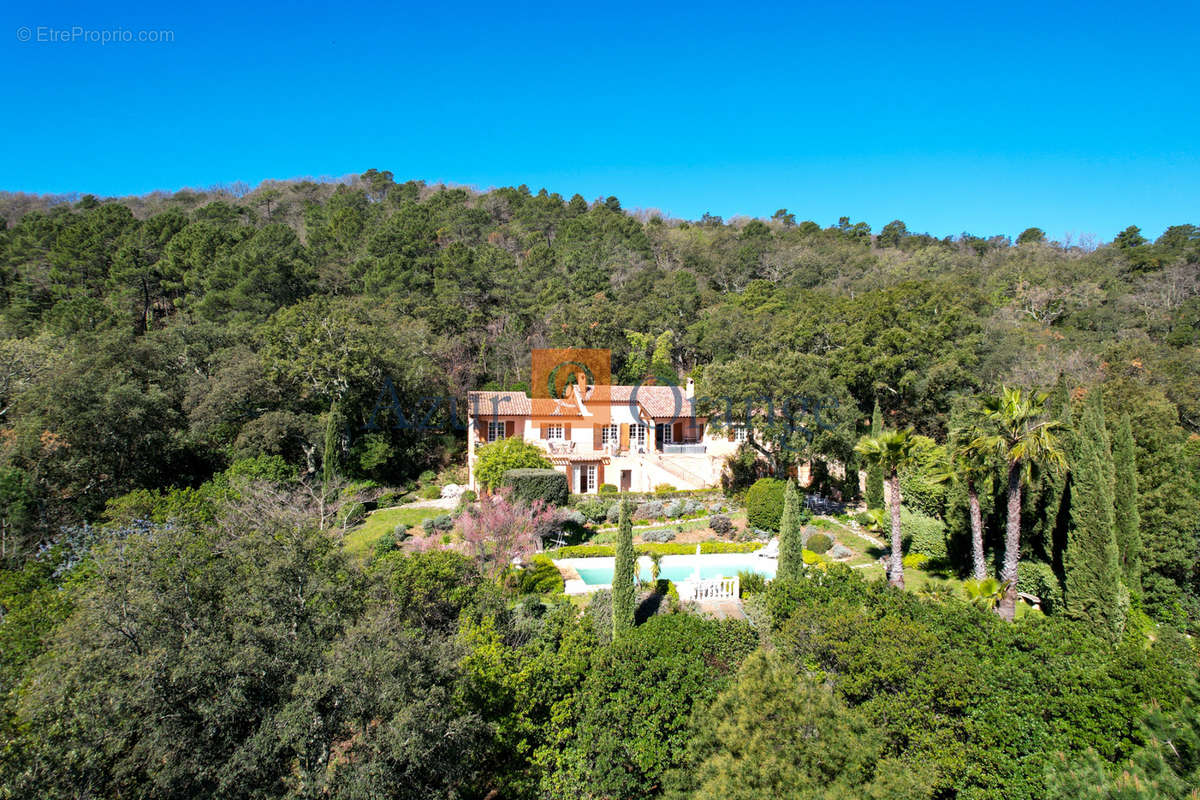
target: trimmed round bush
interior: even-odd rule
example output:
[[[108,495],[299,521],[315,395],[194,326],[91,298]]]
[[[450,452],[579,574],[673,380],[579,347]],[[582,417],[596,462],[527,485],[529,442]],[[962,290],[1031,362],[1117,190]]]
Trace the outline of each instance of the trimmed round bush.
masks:
[[[643,533],[640,537],[646,542],[662,543],[674,541],[676,535],[673,531],[665,529],[660,530],[654,530]]]
[[[615,524],[619,522],[621,504],[619,501],[613,503],[608,507],[606,515],[606,520],[608,523]]]
[[[605,483],[598,486],[598,493],[602,495],[614,494],[618,493],[618,488],[614,485]]]
[[[510,489],[514,500],[530,505],[538,499],[551,506],[562,506],[568,504],[569,496],[567,478],[565,474],[553,469],[511,469],[504,472],[501,479],[501,485]]]
[[[518,571],[517,580],[517,590],[523,594],[554,594],[564,591],[564,582],[559,571],[548,556],[542,555],[536,555],[531,560],[529,566]]]
[[[720,514],[715,514],[709,517],[709,528],[720,536],[727,536],[734,530],[734,525],[727,515]]]
[[[670,519],[674,519],[678,518],[684,514],[686,506],[682,501],[676,500],[667,505],[664,510],[664,514]]]
[[[905,552],[921,553],[935,560],[945,560],[948,556],[944,523],[939,520],[901,507],[901,527],[903,539],[906,545]]]
[[[430,483],[436,480],[437,476],[435,472],[431,470],[426,470],[419,474],[418,480],[420,483],[425,484]]]
[[[819,533],[809,536],[804,546],[809,550],[820,555],[828,552],[833,545],[832,539],[826,534]]]
[[[775,532],[779,530],[784,501],[785,482],[774,478],[762,478],[755,482],[747,493],[746,500],[747,520],[750,526]]]
[[[654,487],[655,494],[668,494],[677,491],[677,489],[674,485],[665,483],[663,484],[659,484]]]
[[[460,503],[472,503],[477,501],[478,497],[477,493],[473,490],[467,489],[460,496]]]

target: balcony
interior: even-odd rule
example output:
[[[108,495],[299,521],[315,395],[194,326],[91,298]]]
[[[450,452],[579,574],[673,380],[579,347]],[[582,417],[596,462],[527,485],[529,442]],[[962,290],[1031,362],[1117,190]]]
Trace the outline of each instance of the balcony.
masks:
[[[676,444],[662,444],[661,450],[664,455],[706,455],[706,445],[702,443],[682,443]]]

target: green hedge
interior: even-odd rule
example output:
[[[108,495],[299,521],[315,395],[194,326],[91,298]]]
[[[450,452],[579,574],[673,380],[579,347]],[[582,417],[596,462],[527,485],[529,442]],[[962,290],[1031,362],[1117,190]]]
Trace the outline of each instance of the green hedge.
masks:
[[[905,544],[905,552],[922,553],[933,559],[946,560],[948,555],[945,524],[939,520],[901,507],[901,525],[902,537]]]
[[[785,481],[773,478],[761,478],[753,484],[747,493],[746,500],[747,519],[750,526],[775,532],[779,530],[784,501]]]
[[[574,545],[546,552],[553,558],[559,559],[568,558],[606,557],[616,556],[614,547],[607,545]],[[763,546],[761,542],[731,542],[712,541],[700,543],[701,554],[734,553],[746,553],[758,550]],[[696,544],[667,542],[665,543],[648,543],[636,545],[635,549],[638,554],[658,553],[662,555],[691,555],[696,553]]]
[[[728,504],[728,500],[721,490],[709,488],[710,489],[684,490],[677,490],[669,492],[616,492],[606,491],[600,492],[606,500],[613,501],[621,499],[629,499],[635,501],[662,500],[681,497],[686,498],[709,499],[713,501]],[[574,506],[580,503],[596,499],[597,495],[591,494],[571,494],[569,504]]]
[[[554,469],[514,469],[503,472],[501,485],[511,489],[513,499],[530,505],[537,499],[553,506],[565,506],[569,499],[568,485],[566,475]]]

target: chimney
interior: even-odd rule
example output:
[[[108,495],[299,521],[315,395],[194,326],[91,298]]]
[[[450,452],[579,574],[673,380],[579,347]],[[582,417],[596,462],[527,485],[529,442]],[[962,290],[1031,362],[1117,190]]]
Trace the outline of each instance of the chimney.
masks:
[[[586,395],[587,387],[587,377],[585,372],[581,371],[577,371],[575,374],[576,380],[576,391],[577,399],[581,402],[583,401]]]
[[[694,379],[689,377],[686,381],[685,388],[685,394],[686,398],[690,399],[694,399],[695,388],[695,384]]]

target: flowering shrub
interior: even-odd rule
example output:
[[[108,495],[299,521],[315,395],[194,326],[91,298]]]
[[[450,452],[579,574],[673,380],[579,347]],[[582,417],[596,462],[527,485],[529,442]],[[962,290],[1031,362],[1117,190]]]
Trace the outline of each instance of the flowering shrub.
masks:
[[[562,513],[537,500],[530,506],[511,501],[506,492],[492,496],[466,511],[459,517],[457,526],[468,555],[474,558],[482,574],[494,578],[504,572],[515,558],[528,556],[535,552],[541,539],[551,534],[563,521]]]

